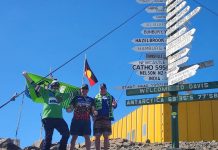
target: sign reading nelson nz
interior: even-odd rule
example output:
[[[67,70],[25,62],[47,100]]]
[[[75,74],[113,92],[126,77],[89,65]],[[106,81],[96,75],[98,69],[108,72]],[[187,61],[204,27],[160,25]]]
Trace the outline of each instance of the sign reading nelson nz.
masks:
[[[132,89],[126,90],[126,94],[127,96],[134,95],[139,95],[150,94],[161,93],[175,91],[181,91],[198,90],[209,89],[218,88],[218,81],[214,81],[216,82],[204,82],[198,83],[182,84],[178,85],[164,86],[156,87],[146,88]]]

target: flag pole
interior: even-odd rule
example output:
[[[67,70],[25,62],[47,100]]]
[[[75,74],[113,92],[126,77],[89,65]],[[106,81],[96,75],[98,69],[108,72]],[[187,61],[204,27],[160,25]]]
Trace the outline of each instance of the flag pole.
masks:
[[[86,53],[85,56],[83,67],[83,71],[82,80],[82,84],[84,84],[85,72],[85,65],[86,57]]]

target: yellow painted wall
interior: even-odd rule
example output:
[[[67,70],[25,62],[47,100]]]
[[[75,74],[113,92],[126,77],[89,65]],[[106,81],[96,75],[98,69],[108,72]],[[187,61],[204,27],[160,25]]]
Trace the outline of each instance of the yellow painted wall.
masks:
[[[143,111],[142,107],[141,107],[137,109],[136,112],[137,119],[136,124],[137,129],[136,132],[136,141],[138,142],[142,142],[142,120],[143,114],[142,116],[143,112],[142,109]]]
[[[155,112],[155,105],[149,105],[148,108],[148,125],[147,123],[148,131],[147,129],[148,138],[150,141],[150,142],[154,143],[155,141],[155,118],[154,120]]]
[[[162,116],[163,110],[163,105],[161,104],[156,105],[154,107],[154,112],[155,110],[154,114],[153,119],[154,117],[154,141],[157,142],[162,142],[163,138],[162,140],[162,134],[163,136],[162,131],[163,130],[162,127],[163,120]]]
[[[118,121],[118,125],[117,129],[118,127],[117,132],[118,130],[117,136],[118,138],[122,138],[122,125],[123,127],[122,123],[122,119]]]
[[[132,112],[131,115],[131,121],[132,119],[131,124],[131,141],[135,142],[136,140],[137,134],[136,136],[137,132],[136,130],[137,130],[136,122],[137,124],[137,117],[136,110]]]
[[[125,118],[122,118],[122,126],[123,124],[122,129],[122,136],[120,136],[124,139],[127,139],[127,117],[123,117]]]
[[[148,121],[148,107],[149,106],[146,105],[142,106],[142,110],[143,114],[142,115],[142,142],[146,142],[146,141],[148,138],[147,129],[148,131],[148,125],[147,127]]]
[[[127,139],[131,140],[131,112],[128,116],[127,114]]]
[[[167,142],[171,141],[171,108],[170,104],[160,104],[158,105],[145,105],[137,109],[121,119],[114,124],[113,123],[112,130],[113,134],[112,134],[111,138],[122,138],[126,139],[129,134],[129,139],[133,141],[132,134],[135,129],[135,142],[146,142],[147,138],[152,142]],[[198,141],[205,140],[207,141],[218,140],[218,101],[209,101],[203,102],[204,101],[200,102],[179,103],[178,114],[179,112],[179,141]]]

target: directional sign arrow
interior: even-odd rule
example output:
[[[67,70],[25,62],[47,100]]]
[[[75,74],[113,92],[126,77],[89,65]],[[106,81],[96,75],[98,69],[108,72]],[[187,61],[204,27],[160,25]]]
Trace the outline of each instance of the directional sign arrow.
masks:
[[[165,43],[166,41],[166,39],[164,38],[136,38],[131,41],[136,44],[151,43]]]
[[[171,76],[169,76],[168,81],[168,85],[172,85],[179,82],[184,80],[196,74],[196,70],[198,69],[199,65],[195,65],[193,66],[188,68],[178,73]]]
[[[176,22],[181,18],[187,13],[188,13],[189,9],[190,11],[190,6],[188,6],[185,8],[171,20],[167,22],[166,27],[167,28],[168,28]]]
[[[145,76],[144,79],[146,81],[162,81],[167,80],[167,79],[166,75],[163,75],[159,76]]]
[[[154,18],[152,19],[159,20],[163,20],[164,19],[165,20],[166,19],[166,15],[157,15],[152,17]]]
[[[168,13],[179,4],[184,0],[176,0],[176,1],[167,7],[167,13]]]
[[[166,6],[172,2],[174,0],[166,0]]]
[[[185,27],[184,27],[181,29],[173,35],[166,39],[168,40],[166,41],[168,45],[171,41],[173,41],[174,40],[186,32],[187,28]]]
[[[165,82],[161,83],[152,83],[137,85],[132,85],[118,86],[114,88],[117,90],[121,90],[134,89],[139,88],[152,87],[167,86],[167,83],[163,83]]]
[[[213,66],[214,66],[214,61],[212,60],[207,60],[209,61],[199,62],[199,63],[186,66],[180,68],[180,70],[183,70],[190,67],[191,66],[195,65],[199,65],[199,68],[197,69],[202,69],[207,68]]]
[[[191,36],[195,33],[196,29],[193,28],[193,29],[187,32],[181,36],[177,38],[177,39],[172,42],[168,44],[167,43],[166,50],[168,50],[174,47],[180,43],[184,41],[184,39],[191,38]]]
[[[178,69],[168,72],[167,73],[167,77],[171,76],[175,74],[179,71],[179,67],[176,68]]]
[[[183,2],[171,12],[167,14],[166,19],[167,20],[168,20],[181,10],[186,4],[186,1]]]
[[[126,95],[128,96],[135,95],[139,95],[152,94],[161,93],[177,91],[183,91],[200,90],[211,89],[218,88],[218,81],[213,81],[215,82],[204,82],[196,83],[182,84],[167,86],[154,87],[144,88],[132,89],[126,90]]]
[[[188,21],[200,11],[201,7],[198,7],[196,8],[186,16],[175,24],[175,25],[168,29],[166,33],[167,36],[173,32],[184,24]]]
[[[150,6],[148,7],[144,10],[148,13],[166,13],[166,7],[164,6]]]
[[[169,56],[168,58],[168,62],[169,64],[174,62],[179,59],[185,56],[186,54],[187,56],[187,52],[188,53],[190,49],[188,48],[184,48],[184,49],[180,51],[172,56]]]
[[[177,45],[170,49],[166,51],[166,56],[168,56],[172,54],[178,50],[184,47],[190,43],[191,43],[191,42],[193,39],[193,37],[191,36],[189,37]]]
[[[144,22],[146,23],[142,23],[141,26],[145,28],[156,28],[159,27],[157,28],[162,27],[166,27],[166,22]]]
[[[140,32],[144,35],[165,35],[166,34],[166,30],[164,29],[160,30],[162,29],[145,29]]]
[[[134,51],[140,52],[155,51],[165,51],[166,49],[166,47],[164,46],[136,46],[132,48]]]
[[[185,95],[181,95],[174,97],[162,97],[148,98],[138,99],[126,100],[126,106],[134,106],[143,105],[158,104],[171,103],[178,102],[176,103],[185,102],[201,101],[212,100],[218,100],[218,93],[204,93],[202,94],[195,94]]]
[[[166,57],[165,53],[146,53],[146,55],[145,59],[148,60],[160,60],[158,59],[162,60],[166,59]]]
[[[188,61],[189,57],[184,57],[168,65],[168,69],[170,69],[176,66],[178,66]]]
[[[165,0],[136,0],[136,2],[138,2],[140,4],[144,4],[157,3],[165,3],[167,1]]]

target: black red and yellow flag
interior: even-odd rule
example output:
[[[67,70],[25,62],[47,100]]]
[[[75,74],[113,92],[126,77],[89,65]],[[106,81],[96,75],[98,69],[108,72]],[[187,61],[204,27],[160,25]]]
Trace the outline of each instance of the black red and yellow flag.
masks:
[[[91,86],[92,86],[98,82],[97,78],[96,77],[90,68],[89,64],[88,63],[87,59],[85,59],[85,75],[88,79]]]

